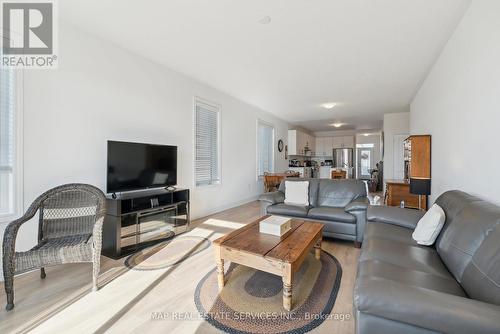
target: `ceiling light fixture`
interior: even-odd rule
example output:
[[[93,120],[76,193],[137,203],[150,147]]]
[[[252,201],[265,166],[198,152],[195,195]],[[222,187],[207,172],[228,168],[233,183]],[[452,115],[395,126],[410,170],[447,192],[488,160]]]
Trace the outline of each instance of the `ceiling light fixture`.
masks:
[[[342,126],[344,124],[342,123],[334,123],[330,124],[330,125],[336,128],[338,128]]]
[[[368,133],[362,134],[366,137],[370,135],[369,133]]]
[[[258,22],[262,24],[269,24],[271,22],[271,18],[270,16],[266,16],[262,18],[258,21]]]
[[[323,106],[322,107],[329,110],[334,108],[336,105],[336,103],[325,103],[321,105]]]

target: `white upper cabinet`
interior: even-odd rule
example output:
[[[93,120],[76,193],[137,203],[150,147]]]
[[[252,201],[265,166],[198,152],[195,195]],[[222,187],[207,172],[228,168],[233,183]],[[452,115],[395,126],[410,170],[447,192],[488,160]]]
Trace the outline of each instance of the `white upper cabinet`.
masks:
[[[288,130],[288,155],[298,155],[297,150],[298,143],[297,139],[297,130]]]
[[[332,154],[333,148],[333,137],[324,137],[324,156],[329,156],[331,157],[333,153]]]
[[[337,137],[333,137],[333,148],[354,148],[354,136],[335,136]]]
[[[315,151],[316,144],[315,141],[315,137],[301,131],[297,130],[288,130],[288,155],[305,155],[305,147],[308,146],[309,150],[313,152]]]
[[[324,156],[324,138],[326,137],[316,137],[316,142],[315,155],[318,156]]]
[[[330,156],[332,155],[333,143],[333,137],[316,137],[316,149],[315,147],[316,156]]]

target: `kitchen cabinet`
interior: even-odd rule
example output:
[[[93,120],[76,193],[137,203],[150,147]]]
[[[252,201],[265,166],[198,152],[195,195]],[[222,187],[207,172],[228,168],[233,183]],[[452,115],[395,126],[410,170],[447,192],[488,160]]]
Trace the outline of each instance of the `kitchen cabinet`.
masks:
[[[333,138],[333,148],[354,148],[354,136],[336,136],[334,137]]]
[[[299,173],[301,178],[311,178],[312,176],[312,168],[310,167],[289,167],[289,170]]]
[[[319,169],[319,178],[330,179],[331,177],[331,172],[332,168],[329,166],[321,166]]]
[[[318,156],[324,156],[325,153],[324,148],[324,138],[326,137],[316,137],[316,141],[315,155]]]
[[[308,134],[299,130],[288,130],[288,155],[306,155],[305,147],[308,146],[310,151],[315,151],[315,138]]]
[[[318,156],[332,156],[333,144],[333,137],[316,137],[316,142],[315,140],[316,145],[315,150],[315,155]]]

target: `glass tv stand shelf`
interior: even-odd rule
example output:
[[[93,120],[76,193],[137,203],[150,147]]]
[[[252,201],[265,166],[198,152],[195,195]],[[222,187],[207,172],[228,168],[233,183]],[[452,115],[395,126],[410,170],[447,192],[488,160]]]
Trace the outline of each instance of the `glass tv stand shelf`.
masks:
[[[103,226],[103,241],[102,254],[108,257],[116,259],[130,254],[140,249],[169,239],[181,233],[188,231],[190,221],[189,206],[189,189],[176,189],[171,191],[163,189],[150,190],[123,194],[114,198],[107,198],[107,212]]]

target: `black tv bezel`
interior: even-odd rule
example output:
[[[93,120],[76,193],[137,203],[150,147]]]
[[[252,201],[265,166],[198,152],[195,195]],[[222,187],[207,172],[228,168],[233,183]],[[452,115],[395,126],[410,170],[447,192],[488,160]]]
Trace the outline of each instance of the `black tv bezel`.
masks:
[[[106,151],[106,193],[109,194],[121,193],[125,192],[138,191],[152,189],[157,189],[169,187],[177,185],[177,173],[178,151],[178,146],[174,145],[153,144],[149,143],[133,142],[127,141],[111,140],[107,140]],[[175,148],[175,152],[176,176],[175,184],[165,184],[160,186],[154,185],[156,186],[144,187],[132,188],[128,188],[116,191],[111,191],[107,188],[109,184],[108,181],[109,172],[108,174],[109,166],[109,142],[119,143],[132,144],[138,144],[147,146],[151,146],[168,147]]]

